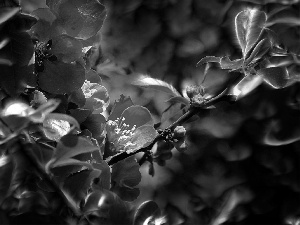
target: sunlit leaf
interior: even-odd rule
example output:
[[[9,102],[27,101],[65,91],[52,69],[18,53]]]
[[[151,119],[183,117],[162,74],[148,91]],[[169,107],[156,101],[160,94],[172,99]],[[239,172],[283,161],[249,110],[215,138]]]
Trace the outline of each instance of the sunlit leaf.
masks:
[[[242,50],[243,55],[244,59],[248,53],[258,40],[259,36],[260,36],[263,29],[264,29],[267,18],[267,16],[265,12],[259,11],[255,9],[247,9],[237,14],[235,18],[235,26],[236,36],[238,40],[238,42]]]
[[[239,99],[245,96],[255,89],[257,87],[263,82],[263,79],[259,76],[250,75],[245,77],[232,89],[231,94],[235,96]]]
[[[152,201],[146,201],[142,203],[137,209],[134,216],[134,220],[133,225],[144,225],[145,221],[150,217],[154,217],[152,218],[158,217],[161,215],[161,211],[156,202]]]
[[[221,57],[209,56],[207,56],[203,58],[197,63],[197,66],[199,66],[206,63],[215,62],[219,63],[221,59]]]
[[[140,87],[149,88],[164,92],[165,92],[173,96],[181,96],[177,90],[170,84],[164,81],[154,78],[149,77],[142,75],[132,81],[132,84]]]
[[[85,78],[85,69],[79,63],[73,64],[69,64],[57,61],[53,63],[47,60],[43,63],[45,68],[43,72],[39,73],[39,86],[45,91],[55,94],[61,94],[70,93],[80,88],[84,82]]]
[[[69,132],[72,128],[70,127],[73,126],[79,129],[80,129],[80,127],[78,123],[74,118],[70,116],[65,114],[51,113],[49,114],[48,114],[43,122],[44,134],[45,132],[46,137],[50,139],[50,140],[59,141],[61,137],[69,133]]]
[[[257,71],[257,75],[262,76],[265,81],[266,82],[274,88],[276,88],[276,89],[285,87],[288,82],[289,76],[287,69],[284,67],[271,67],[269,68],[264,68]]]

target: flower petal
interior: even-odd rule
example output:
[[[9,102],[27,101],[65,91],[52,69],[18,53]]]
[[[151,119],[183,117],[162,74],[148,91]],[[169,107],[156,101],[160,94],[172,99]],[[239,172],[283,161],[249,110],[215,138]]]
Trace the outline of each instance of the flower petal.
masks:
[[[132,101],[130,97],[126,97],[123,95],[121,95],[119,100],[115,102],[112,109],[109,117],[108,120],[115,120],[119,117],[120,117],[123,111],[129,107],[133,105]]]
[[[130,129],[135,125],[137,127],[139,127],[145,125],[153,125],[154,123],[151,114],[147,108],[137,105],[133,105],[135,106],[131,106],[124,110],[121,116],[121,121],[124,117],[125,120],[123,122],[130,126],[127,128]]]

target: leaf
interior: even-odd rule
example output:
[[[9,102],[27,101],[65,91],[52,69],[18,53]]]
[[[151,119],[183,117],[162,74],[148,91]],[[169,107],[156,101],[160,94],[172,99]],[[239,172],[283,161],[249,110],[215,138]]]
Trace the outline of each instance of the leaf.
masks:
[[[30,63],[29,62],[33,55],[34,49],[30,36],[25,32],[16,32],[8,31],[8,34],[5,34],[9,36],[9,41],[1,50],[0,57],[10,60],[13,64],[17,64],[20,67],[26,66]]]
[[[39,106],[46,103],[47,101],[47,99],[43,92],[41,92],[37,90],[35,90],[32,94],[32,102],[31,100],[30,105]]]
[[[113,121],[120,117],[124,110],[129,107],[133,105],[133,103],[130,97],[126,97],[123,95],[121,95],[119,100],[115,102],[113,106],[110,114],[108,118],[108,120],[112,120]]]
[[[261,34],[263,29],[264,29],[267,18],[267,16],[265,12],[259,11],[255,9],[247,9],[237,14],[235,18],[235,30],[238,41],[239,44],[242,50],[243,55],[244,59],[248,53],[258,40]]]
[[[287,84],[289,79],[289,75],[287,70],[286,67],[272,67],[268,68],[264,68],[257,71],[257,75],[263,77],[264,81],[270,85],[274,88],[278,89],[280,88],[284,88]]]
[[[0,181],[1,179],[0,188],[0,204],[2,204],[3,200],[6,198],[10,188],[12,180],[14,166],[10,156],[3,155],[1,156],[0,157]]]
[[[77,121],[72,117],[68,115],[64,114],[55,113],[52,113],[48,114],[43,122],[44,134],[45,132],[46,137],[50,139],[50,140],[59,141],[61,137],[69,133],[72,128],[71,125],[72,125],[77,128],[80,129],[80,127]]]
[[[90,69],[86,74],[86,80],[90,81],[92,83],[97,83],[101,85],[102,83],[102,81],[100,75],[97,73],[98,72],[92,69]]]
[[[99,178],[101,174],[101,170],[93,169],[95,170],[84,170],[69,176],[65,180],[63,186],[63,190],[67,192],[75,201],[79,206],[80,201],[84,199],[87,196],[88,190],[91,186],[94,179]]]
[[[161,211],[156,202],[149,200],[151,201],[146,201],[141,204],[137,209],[135,213],[134,218],[133,225],[143,225],[148,218],[150,217],[155,218],[160,216],[161,215]]]
[[[156,90],[165,92],[173,96],[181,96],[177,90],[170,84],[167,83],[167,82],[157,79],[142,75],[136,79],[132,82],[133,85],[141,87],[154,89]]]
[[[263,139],[263,143],[267,145],[274,146],[278,146],[287,145],[296,142],[300,140],[300,127],[299,120],[297,116],[290,116],[292,117],[282,118],[278,120],[274,120],[270,123],[265,131],[265,134]]]
[[[132,200],[138,197],[139,193],[139,191],[134,191],[132,192],[133,187],[139,184],[141,180],[141,174],[139,170],[139,165],[136,161],[133,155],[132,157],[129,157],[124,160],[117,163],[112,166],[112,173],[111,177],[112,183],[112,188],[110,189],[114,190],[114,192],[118,194],[121,199],[125,200],[124,197],[127,200]]]
[[[99,178],[99,181],[95,182],[94,183],[92,187],[93,190],[102,190],[103,188],[108,190],[110,189],[111,181],[111,175],[110,166],[106,163],[107,162],[103,160],[99,161],[98,159],[97,163],[93,163],[93,167],[96,169],[101,170],[101,174]]]
[[[91,114],[91,115],[87,117],[87,119],[81,124],[85,127],[91,132],[94,138],[98,140],[103,134],[104,130],[105,130],[106,120],[104,116],[100,114]]]
[[[222,57],[220,61],[220,65],[222,69],[237,70],[243,67],[244,61],[243,59],[239,59],[231,61],[229,58],[230,57],[225,56],[227,57]]]
[[[266,38],[265,38],[260,41],[259,42],[255,47],[248,58],[245,60],[245,64],[247,65],[252,62],[253,63],[254,63],[260,59],[268,52],[271,47],[271,45],[270,41]]]
[[[75,162],[77,160],[72,160],[71,158],[80,154],[91,152],[99,150],[99,148],[92,143],[88,138],[78,136],[70,134],[69,134],[62,137],[55,150],[53,156],[51,160],[47,166],[49,169],[50,165],[52,167],[62,166],[65,165],[69,165]]]
[[[88,220],[94,224],[131,224],[130,219],[130,211],[128,205],[124,202],[116,195],[112,192],[104,189],[100,190],[97,190],[88,195],[86,202],[83,208],[83,212],[85,216]]]
[[[37,83],[37,79],[35,74],[34,73],[34,69],[33,65],[27,66],[22,66],[22,67],[17,64],[11,65],[1,65],[1,62],[0,64],[0,68],[1,74],[0,85],[2,89],[4,89],[7,94],[14,97],[24,92],[24,90],[28,87],[35,87]]]
[[[106,16],[106,11],[105,6],[100,3],[99,1],[95,0],[71,0],[59,1],[53,0],[55,1],[47,1],[47,4],[53,12],[57,14],[57,20],[59,25],[64,28],[67,34],[73,37],[83,39],[85,40],[95,35],[99,31],[103,24],[104,20]]]
[[[56,20],[56,16],[53,14],[49,8],[39,8],[35,10],[30,14],[36,17],[40,20],[46,21],[50,24],[54,22]]]
[[[257,87],[263,82],[263,80],[260,76],[250,75],[245,77],[237,84],[237,85],[233,87],[230,94],[231,94],[237,97],[237,99],[239,99],[245,96],[255,89]]]
[[[171,124],[171,122],[170,120],[174,121],[184,114],[185,110],[187,110],[188,106],[189,105],[183,106],[181,105],[183,104],[175,103],[167,107],[163,112],[161,118],[161,123],[162,123],[161,127],[166,127]]]
[[[181,103],[185,105],[189,105],[189,100],[183,97],[179,96],[174,96],[176,97],[173,97],[167,100],[166,102],[171,103],[169,104]]]
[[[201,66],[200,65],[212,62],[215,62],[220,63],[221,57],[209,56],[207,56],[203,58],[197,63],[197,66]]]
[[[289,26],[300,26],[300,22],[298,17],[286,17],[282,18],[277,18],[270,21],[266,23],[266,27],[268,27],[278,24],[285,24]]]
[[[74,38],[67,35],[59,35],[61,36],[57,36],[52,39],[52,45],[51,49],[49,53],[54,55],[58,58],[57,59],[65,63],[69,63],[73,62],[77,60],[83,55],[82,50],[82,46],[81,42],[77,39]]]
[[[71,116],[75,118],[78,122],[80,124],[85,121],[92,112],[90,110],[86,109],[82,109],[76,108],[78,109],[71,109],[70,112]]]
[[[83,85],[85,78],[85,69],[78,63],[73,64],[69,64],[57,61],[55,62],[51,62],[45,59],[44,66],[45,67],[44,71],[39,73],[39,85],[41,89],[50,93],[55,94],[63,94],[70,93],[77,90]]]
[[[15,15],[20,9],[19,7],[4,7],[0,9],[0,24],[4,23],[5,22]]]

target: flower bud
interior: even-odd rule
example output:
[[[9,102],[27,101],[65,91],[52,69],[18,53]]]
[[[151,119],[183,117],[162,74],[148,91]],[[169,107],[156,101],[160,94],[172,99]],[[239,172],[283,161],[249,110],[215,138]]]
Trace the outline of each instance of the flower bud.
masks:
[[[187,145],[183,137],[181,140],[180,138],[177,142],[173,142],[174,147],[180,152],[182,153],[186,151],[187,149]]]
[[[203,96],[205,94],[205,90],[203,86],[202,86],[190,85],[192,86],[188,86],[186,89],[187,96],[192,99],[195,96],[199,94]]]
[[[186,129],[182,126],[178,126],[174,129],[173,134],[173,138],[175,138],[175,139],[184,137],[186,133]]]

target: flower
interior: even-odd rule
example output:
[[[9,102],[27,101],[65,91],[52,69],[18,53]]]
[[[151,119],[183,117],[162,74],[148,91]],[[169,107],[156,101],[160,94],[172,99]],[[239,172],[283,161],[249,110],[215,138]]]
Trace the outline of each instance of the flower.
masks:
[[[112,154],[125,151],[128,153],[130,153],[142,148],[146,147],[157,137],[157,133],[153,126],[154,124],[153,119],[148,109],[144,107],[132,104],[130,99],[131,104],[126,104],[126,100],[122,97],[119,103],[116,103],[106,123],[107,141],[109,144],[109,149]]]
[[[81,90],[82,91],[86,101],[84,106],[83,107],[83,108],[92,110],[97,110],[101,112],[105,111],[109,104],[109,96],[106,88],[103,86],[97,83],[93,83],[88,80],[85,80],[84,84],[82,85]]]

